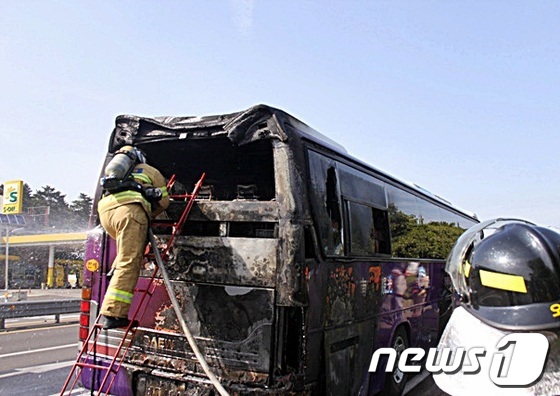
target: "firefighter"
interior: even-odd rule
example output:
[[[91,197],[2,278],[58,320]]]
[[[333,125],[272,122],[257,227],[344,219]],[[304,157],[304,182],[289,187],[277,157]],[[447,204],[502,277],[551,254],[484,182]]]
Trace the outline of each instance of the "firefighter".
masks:
[[[150,220],[166,209],[169,204],[169,198],[164,177],[157,169],[147,164],[145,154],[136,147],[125,146],[116,152],[112,160],[106,165],[106,176],[100,181],[106,191],[98,204],[98,212],[101,224],[108,234],[116,240],[117,250],[117,255],[112,265],[110,282],[100,310],[103,317],[103,329],[109,329],[119,327],[125,327],[129,325],[128,314],[134,291],[139,275],[147,241],[147,236]],[[114,169],[121,169],[120,175],[114,173]]]
[[[560,234],[552,229],[515,219],[494,219],[471,227],[456,242],[447,260],[446,272],[450,275],[455,294],[455,307],[437,348],[441,353],[445,350],[457,351],[461,349],[472,352],[476,347],[481,352],[477,355],[468,354],[462,366],[448,372],[434,373],[434,380],[440,389],[452,395],[490,394],[495,395],[560,395]],[[514,345],[506,344],[507,340],[517,340]]]

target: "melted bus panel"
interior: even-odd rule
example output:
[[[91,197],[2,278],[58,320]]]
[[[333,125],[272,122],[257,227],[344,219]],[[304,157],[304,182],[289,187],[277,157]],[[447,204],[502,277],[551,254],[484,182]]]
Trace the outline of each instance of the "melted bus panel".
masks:
[[[213,372],[231,394],[318,394],[339,395],[372,394],[382,389],[398,392],[404,385],[397,372],[387,376],[368,373],[369,360],[377,347],[393,345],[396,335],[403,335],[410,346],[430,347],[436,343],[442,323],[443,259],[458,231],[477,221],[452,206],[350,157],[342,147],[282,111],[261,105],[243,112],[216,116],[151,118],[118,116],[105,161],[123,144],[135,144],[146,152],[148,160],[167,177],[177,177],[171,194],[188,194],[204,171],[207,179],[166,264],[182,313]],[[119,394],[211,394],[212,390],[188,344],[160,279],[150,300],[141,310],[140,324],[113,389]],[[86,262],[99,261],[99,266],[86,266],[84,281],[92,291],[91,317],[100,304],[106,288],[106,275],[115,256],[115,243],[98,230],[89,238]],[[179,218],[186,203],[178,199],[153,223],[155,235],[164,244],[171,232],[164,220]],[[113,353],[119,340],[119,330],[99,341],[98,358]],[[94,372],[83,370],[81,382],[95,389]],[[136,289],[145,288],[153,269],[144,269]],[[131,311],[140,303],[136,294]]]

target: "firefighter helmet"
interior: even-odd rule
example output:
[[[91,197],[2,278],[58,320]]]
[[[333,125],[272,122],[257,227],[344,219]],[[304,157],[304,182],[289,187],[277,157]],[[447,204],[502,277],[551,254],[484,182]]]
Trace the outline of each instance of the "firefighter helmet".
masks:
[[[124,145],[126,146],[123,146],[115,152],[115,156],[119,154],[124,154],[131,160],[137,163],[146,163],[146,156],[144,152],[140,149],[137,147],[129,145]]]
[[[448,258],[446,270],[449,274],[462,306],[479,319],[489,325],[499,329],[525,331],[560,328],[560,234],[552,229],[537,226],[525,221],[513,219],[496,219],[481,223],[470,228],[458,239]]]

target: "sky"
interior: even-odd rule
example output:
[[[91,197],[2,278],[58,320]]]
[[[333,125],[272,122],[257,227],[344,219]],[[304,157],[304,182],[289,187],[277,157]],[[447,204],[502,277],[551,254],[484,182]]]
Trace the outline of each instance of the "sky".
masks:
[[[35,192],[48,184],[65,194],[68,204],[81,193],[93,196],[116,115],[122,114],[149,116],[173,115],[177,116],[231,113],[262,103],[280,108],[346,147],[351,155],[401,179],[415,183],[484,219],[515,216],[542,225],[560,227],[560,187],[557,168],[560,142],[560,1],[481,1],[220,0],[208,1],[55,1],[2,1],[0,16],[0,111],[1,127],[0,182],[23,179]]]

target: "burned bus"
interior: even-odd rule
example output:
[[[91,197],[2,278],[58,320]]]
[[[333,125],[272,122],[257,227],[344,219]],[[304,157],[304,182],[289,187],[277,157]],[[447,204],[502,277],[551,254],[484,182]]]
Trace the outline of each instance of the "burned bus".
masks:
[[[214,116],[149,118],[125,115],[117,117],[105,160],[106,164],[122,145],[135,145],[147,154],[148,162],[158,168],[165,177],[176,179],[170,194],[188,194],[203,172],[207,177],[180,235],[176,239],[166,264],[181,311],[200,350],[221,385],[232,395],[256,394],[357,395],[402,393],[407,377],[397,368],[391,373],[367,371],[374,351],[381,347],[393,347],[399,352],[410,346],[426,348],[436,346],[447,312],[444,260],[460,233],[478,221],[475,215],[459,210],[443,199],[412,184],[403,182],[349,155],[343,147],[283,111],[261,104],[242,112]],[[217,395],[201,368],[183,334],[163,283],[158,281],[135,330],[111,391],[115,395]],[[97,316],[108,282],[106,277],[115,256],[115,243],[101,229],[94,210],[86,251],[80,337],[83,342]],[[101,362],[110,360],[123,335],[122,329],[104,330],[89,358]],[[99,386],[100,369],[83,369],[79,377],[83,387],[94,390]],[[147,261],[136,289],[131,313],[150,277],[153,265]],[[160,216],[171,220],[180,216],[184,202],[172,201],[167,211]],[[153,228],[157,238],[164,241],[170,230]],[[95,204],[103,191],[96,192]]]

